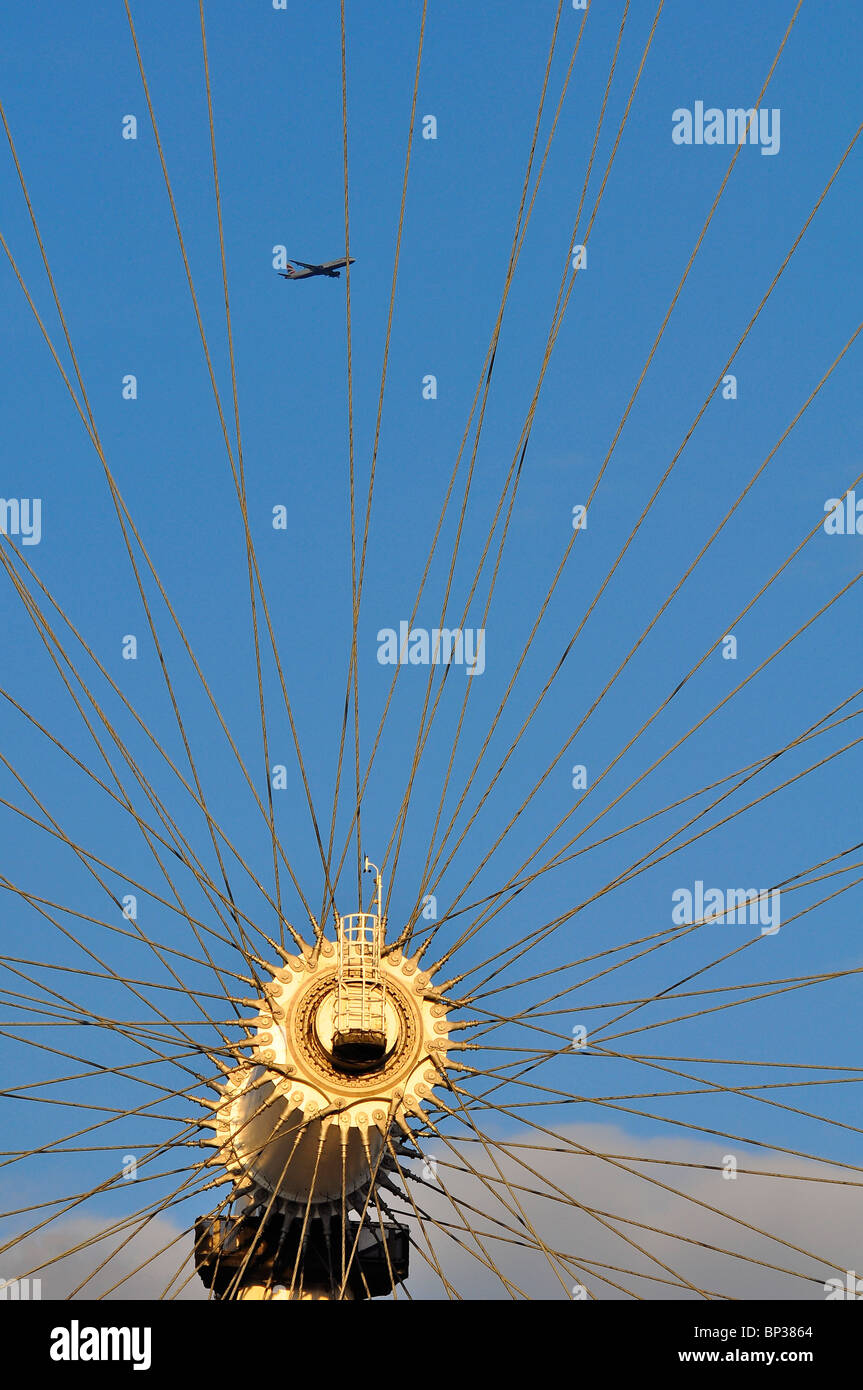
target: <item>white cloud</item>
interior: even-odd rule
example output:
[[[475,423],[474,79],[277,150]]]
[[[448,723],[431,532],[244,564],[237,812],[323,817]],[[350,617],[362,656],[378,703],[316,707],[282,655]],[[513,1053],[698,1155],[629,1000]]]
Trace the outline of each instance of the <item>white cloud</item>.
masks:
[[[465,1210],[461,1218],[438,1189],[413,1187],[417,1205],[440,1221],[473,1225],[500,1271],[532,1298],[564,1298],[579,1279],[597,1298],[699,1298],[698,1290],[739,1299],[824,1299],[823,1281],[848,1269],[863,1270],[863,1187],[840,1185],[863,1178],[855,1172],[764,1150],[682,1138],[636,1138],[613,1125],[566,1126],[559,1133],[594,1153],[629,1156],[612,1161],[571,1152],[518,1149],[507,1159],[497,1147],[490,1151],[514,1191],[509,1193],[500,1181],[491,1184],[504,1200],[493,1197],[481,1179],[445,1166],[461,1160],[435,1138],[426,1147],[437,1158],[439,1178],[456,1201],[469,1202],[486,1216]],[[501,1279],[481,1264],[475,1239],[456,1230],[474,1257],[439,1230],[428,1228],[445,1275],[465,1298],[507,1298]],[[439,1278],[414,1251],[410,1287],[414,1297],[445,1297]],[[461,1145],[461,1154],[487,1181],[500,1177],[481,1143]],[[566,1147],[533,1131],[524,1132],[524,1143]],[[721,1169],[729,1154],[738,1160],[737,1178],[724,1178]],[[567,1262],[548,1258],[538,1242],[570,1258]],[[520,1247],[495,1239],[495,1235],[525,1242]]]
[[[622,1155],[614,1161],[571,1151],[522,1148],[507,1154],[476,1142],[457,1144],[455,1154],[437,1137],[425,1144],[443,1186],[410,1184],[417,1205],[437,1222],[474,1227],[488,1256],[469,1232],[426,1225],[443,1273],[464,1299],[507,1299],[507,1292],[499,1277],[482,1262],[487,1256],[523,1295],[535,1299],[565,1299],[579,1280],[598,1298],[699,1298],[698,1290],[739,1299],[824,1299],[824,1280],[853,1268],[863,1273],[863,1187],[842,1185],[861,1181],[856,1172],[773,1152],[687,1138],[634,1136],[615,1126],[594,1124],[562,1127],[559,1135],[595,1154]],[[208,1297],[191,1263],[192,1235],[164,1217],[153,1220],[94,1275],[93,1271],[122,1240],[122,1233],[66,1255],[104,1230],[105,1220],[81,1216],[49,1225],[1,1257],[6,1279],[38,1266],[43,1299],[66,1299],[81,1284],[80,1298],[156,1299],[184,1284],[180,1299]],[[414,1298],[446,1298],[439,1276],[414,1248],[409,1288]],[[526,1144],[567,1149],[565,1144],[527,1129],[519,1136]],[[729,1181],[720,1171],[729,1153],[737,1158],[739,1176]],[[383,1192],[388,1205],[410,1211],[409,1204]],[[444,1195],[444,1187],[462,1208],[460,1215]],[[545,1257],[540,1242],[564,1259]],[[414,1223],[416,1243],[429,1251]],[[514,1186],[509,1192],[499,1180],[500,1174]]]
[[[192,1273],[194,1278],[176,1295],[181,1299],[206,1298],[206,1291],[193,1271],[191,1256],[193,1237],[165,1218],[155,1218],[118,1250],[128,1231],[96,1240],[109,1224],[105,1220],[83,1216],[50,1224],[41,1231],[26,1238],[0,1256],[3,1277],[7,1280],[29,1274],[41,1280],[42,1300],[63,1300],[73,1296],[83,1299],[149,1300],[161,1298],[170,1285],[170,1297]],[[107,1259],[103,1269],[97,1269]]]

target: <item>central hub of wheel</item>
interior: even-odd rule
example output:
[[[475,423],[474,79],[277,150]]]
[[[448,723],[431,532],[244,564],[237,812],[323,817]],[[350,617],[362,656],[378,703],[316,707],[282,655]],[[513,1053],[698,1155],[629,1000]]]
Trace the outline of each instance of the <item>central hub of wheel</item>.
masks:
[[[224,1166],[252,1204],[271,1203],[284,1209],[339,1207],[347,1199],[365,1192],[379,1171],[395,1168],[390,1148],[395,1129],[409,1132],[408,1116],[424,1117],[422,1105],[444,1081],[449,1029],[446,1006],[416,961],[362,937],[366,924],[342,918],[338,943],[322,940],[318,947],[287,958],[266,983],[257,1017],[249,1021],[251,1056],[227,1075],[210,1122],[215,1131],[213,1164]]]

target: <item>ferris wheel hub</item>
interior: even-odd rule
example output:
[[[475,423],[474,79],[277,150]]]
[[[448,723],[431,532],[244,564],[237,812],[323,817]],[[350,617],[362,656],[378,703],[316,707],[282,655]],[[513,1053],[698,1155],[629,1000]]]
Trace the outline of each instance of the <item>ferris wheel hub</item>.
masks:
[[[408,1117],[420,1118],[435,1086],[444,1084],[449,1026],[441,997],[416,962],[398,952],[382,953],[380,941],[357,936],[370,928],[354,919],[340,919],[340,939],[289,957],[265,984],[256,1017],[250,1021],[250,1055],[226,1076],[220,1088],[222,1096],[209,1122],[214,1131],[212,1164],[224,1167],[247,1199],[286,1211],[337,1209],[346,1198],[367,1191],[371,1180],[395,1167],[390,1151],[391,1134],[409,1130]],[[366,955],[358,962],[355,948],[359,942]]]
[[[198,1272],[219,1297],[297,1297],[297,1271],[302,1266],[299,1288],[306,1296],[329,1298],[336,1287],[333,1270],[342,1264],[338,1296],[375,1297],[407,1278],[409,1232],[381,1207],[381,1188],[397,1192],[398,1153],[412,1117],[425,1121],[423,1106],[446,1079],[449,1026],[443,992],[430,986],[431,976],[398,949],[386,950],[380,873],[366,860],[376,877],[375,911],[336,917],[336,942],[319,937],[316,945],[287,956],[263,984],[255,1017],[247,1021],[249,1053],[215,1085],[220,1095],[207,1122],[215,1134],[205,1142],[215,1150],[209,1161],[231,1180],[235,1213],[230,1221],[201,1219],[196,1240]],[[356,1259],[344,1263],[348,1224]],[[281,1274],[292,1268],[288,1293],[279,1293]],[[373,1196],[376,1223],[368,1207]]]

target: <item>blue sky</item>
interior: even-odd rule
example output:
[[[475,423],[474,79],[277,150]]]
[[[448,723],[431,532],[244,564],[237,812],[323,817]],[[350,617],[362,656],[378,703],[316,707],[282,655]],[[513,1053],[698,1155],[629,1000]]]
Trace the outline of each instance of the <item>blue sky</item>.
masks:
[[[9,2],[0,70],[2,96],[109,465],[262,796],[265,788],[242,526],[123,6]],[[328,827],[351,640],[345,280],[290,283],[273,275],[273,247],[310,261],[344,255],[339,5],[211,2],[206,15],[250,522],[317,810]],[[548,3],[430,1],[416,114],[438,119],[437,140],[414,139],[359,634],[361,749],[368,755],[393,670],[376,662],[377,633],[409,616],[497,314],[556,6]],[[474,679],[445,809],[448,822],[571,534],[571,507],[586,500],[729,163],[729,146],[675,146],[671,114],[680,107],[753,105],[793,11],[791,3],[725,4],[717,14],[673,0],[664,7],[543,386],[486,632],[486,672]],[[743,148],[466,804],[473,810],[855,132],[862,21],[858,9],[804,3],[763,103],[781,111],[781,147],[773,157]],[[738,627],[736,615],[862,469],[858,339],[473,887],[467,901],[497,890],[575,802],[570,767],[584,763],[591,784],[710,646],[731,629],[739,641],[736,661],[714,654],[551,842],[568,840],[858,572],[863,539],[818,533]],[[716,395],[437,892],[445,910],[859,324],[860,150],[856,145],[734,364],[737,400]],[[42,498],[42,541],[23,553],[172,758],[184,754],[101,468],[4,256],[3,496]],[[594,2],[507,306],[447,621],[457,624],[534,391],[623,6]],[[418,0],[347,5],[354,436],[359,511],[365,507],[421,10]],[[858,840],[861,754],[855,749],[588,908],[507,975],[511,981],[667,927],[673,890],[695,883],[768,888]],[[789,742],[861,685],[860,590],[855,587],[599,824],[615,830]],[[153,1],[132,11],[224,408],[230,414],[230,380],[197,6]],[[695,1057],[841,1062],[856,988],[855,977],[627,1039],[621,1048]],[[61,826],[126,876],[157,886],[160,877],[134,825],[8,705],[3,708],[3,749]],[[153,610],[212,812],[271,891],[269,836],[158,599]],[[458,959],[464,969],[591,895],[679,824],[681,811],[617,839],[542,879],[485,928]],[[708,975],[729,984],[859,967],[859,890],[853,889]],[[94,770],[105,769],[8,580],[3,583],[3,687]],[[65,847],[1,807],[4,874],[17,885],[96,917],[117,912]],[[413,904],[468,678],[454,667],[420,767],[392,899],[391,930]],[[381,857],[404,791],[426,684],[426,668],[404,667],[363,808],[364,849]],[[779,1110],[714,1095],[663,1102],[660,1113],[853,1162],[853,1135]],[[567,1036],[584,1006],[662,990],[714,958],[723,927],[707,928],[583,989],[551,1025]],[[321,869],[271,659],[265,660],[273,764],[288,766],[288,789],[274,794],[281,841],[312,904],[322,899]],[[11,157],[3,147],[2,231],[59,350],[61,335]],[[654,14],[653,5],[632,5],[584,207],[592,210]],[[203,820],[98,676],[93,687],[207,865],[214,859]],[[589,1087],[566,1057],[544,1067],[543,1084],[595,1095],[661,1089],[663,1078],[634,1063],[592,1061]],[[5,935],[22,957],[80,965],[81,952],[16,897],[4,902]],[[731,809],[859,735],[854,719],[755,778]],[[464,464],[416,623],[436,627],[463,482]],[[111,970],[160,970],[145,949],[95,928],[88,942]],[[543,149],[581,16],[565,5],[539,148]],[[73,1129],[67,1110],[17,1104],[14,1121],[33,1142]],[[69,994],[89,1007],[136,1009],[120,990],[70,977]],[[64,1063],[7,1039],[12,1065],[30,1079],[53,1075]],[[808,1090],[805,1108],[850,1118],[853,1086]],[[149,901],[140,918],[162,941],[193,942],[179,919]],[[59,1190],[85,1185],[93,1159],[68,1158]],[[241,899],[271,932],[275,916],[245,883]],[[787,896],[786,915],[846,880]],[[142,1123],[117,1142],[151,1144],[161,1131]],[[489,577],[486,566],[466,625],[479,625]],[[531,1004],[544,991],[523,983],[500,999]],[[355,880],[346,871],[338,897],[343,912],[354,908]],[[659,1120],[629,1115],[632,1130],[666,1133]],[[2,797],[29,805],[4,768]],[[124,635],[138,635],[138,661],[121,660]],[[137,376],[138,399],[121,398],[125,374]],[[138,139],[120,138],[127,114],[138,117]],[[287,885],[288,915],[302,926],[302,909]],[[288,506],[287,530],[271,526],[276,505]],[[437,400],[421,396],[427,373],[437,376]],[[115,1078],[105,1093],[126,1098],[132,1089]]]

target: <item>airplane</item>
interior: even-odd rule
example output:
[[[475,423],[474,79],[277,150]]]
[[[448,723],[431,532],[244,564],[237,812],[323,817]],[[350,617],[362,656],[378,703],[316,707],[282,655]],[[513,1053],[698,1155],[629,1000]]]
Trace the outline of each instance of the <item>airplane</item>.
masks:
[[[303,269],[297,269],[288,261],[286,271],[276,272],[283,278],[292,279],[308,278],[316,276],[325,276],[329,278],[340,278],[340,268],[346,266],[346,259],[342,258],[327,263],[319,264],[309,264],[298,260],[297,264]],[[355,258],[350,258],[350,264],[354,263]]]

